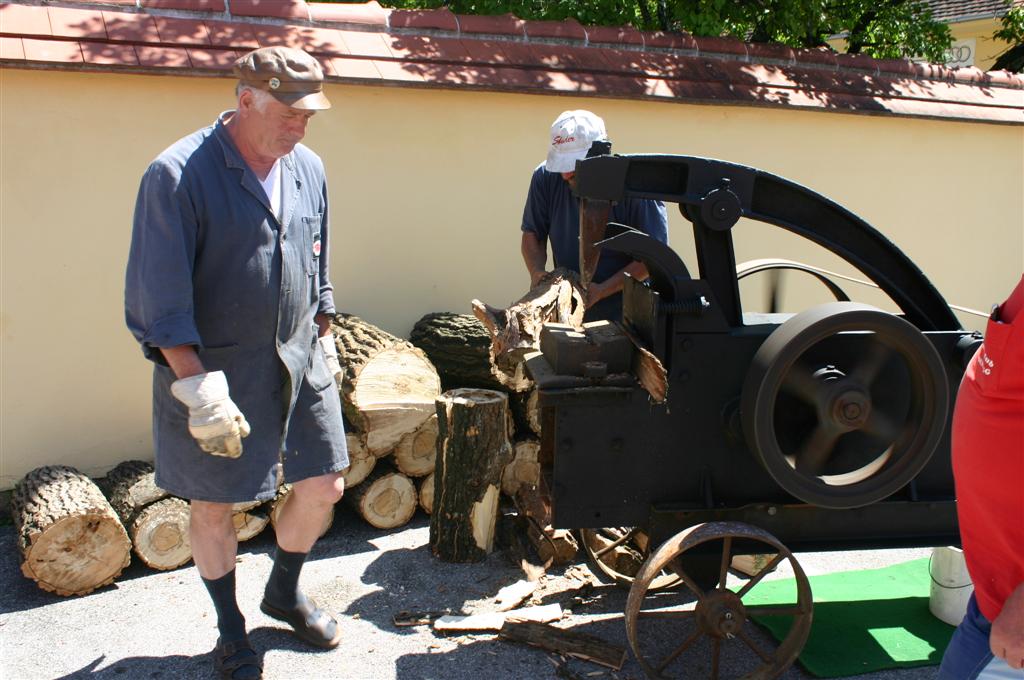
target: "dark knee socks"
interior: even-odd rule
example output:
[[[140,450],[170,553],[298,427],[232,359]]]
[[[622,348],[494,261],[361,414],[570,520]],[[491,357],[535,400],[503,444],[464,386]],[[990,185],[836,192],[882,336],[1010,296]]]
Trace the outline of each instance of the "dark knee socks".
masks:
[[[299,576],[308,553],[297,553],[285,551],[279,545],[276,550],[273,567],[266,586],[264,597],[268,603],[280,609],[287,610],[293,609],[305,599],[298,586]]]
[[[238,607],[236,599],[235,576],[235,570],[233,569],[220,578],[211,580],[202,577],[203,582],[209,593],[217,612],[219,633],[222,641],[237,641],[246,637],[245,620]]]

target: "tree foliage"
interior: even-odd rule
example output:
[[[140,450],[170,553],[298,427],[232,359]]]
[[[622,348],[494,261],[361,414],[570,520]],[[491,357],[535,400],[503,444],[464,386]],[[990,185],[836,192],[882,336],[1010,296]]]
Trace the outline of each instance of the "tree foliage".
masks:
[[[948,26],[933,19],[924,0],[549,0],[383,0],[387,6],[407,9],[447,7],[456,13],[481,15],[511,13],[521,18],[555,20],[574,18],[586,25],[633,26],[642,30],[685,31],[697,36],[726,36],[756,42],[770,42],[801,48],[826,46],[829,38],[839,35],[846,37],[849,51],[885,59],[920,55],[940,64],[953,39]]]
[[[1024,5],[1019,5],[1010,8],[1001,20],[1001,28],[993,34],[993,38],[1009,43],[1010,47],[998,56],[991,68],[993,70],[999,70],[1003,69],[1019,73],[1024,72]]]

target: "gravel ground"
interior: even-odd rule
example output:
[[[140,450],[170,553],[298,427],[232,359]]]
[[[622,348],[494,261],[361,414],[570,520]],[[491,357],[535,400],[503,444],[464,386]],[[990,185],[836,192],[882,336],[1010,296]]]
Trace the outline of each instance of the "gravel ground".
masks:
[[[247,617],[252,643],[264,653],[265,678],[330,678],[479,680],[484,672],[489,680],[563,678],[643,679],[643,673],[630,653],[621,671],[614,672],[583,660],[561,660],[538,649],[500,640],[493,634],[440,636],[427,626],[395,627],[392,617],[401,610],[420,611],[482,612],[493,608],[493,595],[504,586],[522,578],[522,571],[502,552],[493,553],[484,563],[465,565],[442,564],[429,555],[427,517],[420,514],[405,528],[390,533],[374,530],[340,505],[333,527],[314,549],[303,573],[303,586],[321,605],[338,612],[346,635],[340,648],[330,651],[310,651],[257,609],[271,565],[274,535],[270,530],[241,546],[238,567],[239,603]],[[195,570],[189,567],[169,572],[154,572],[135,560],[115,584],[83,597],[61,598],[45,592],[21,575],[12,526],[0,527],[0,638],[3,654],[0,676],[11,679],[66,678],[168,679],[213,677],[211,650],[217,635],[211,605]],[[573,610],[559,623],[598,636],[612,645],[627,647],[622,616],[627,590],[598,582],[583,601],[569,599],[570,591],[593,577],[586,565],[573,565],[547,573],[534,597],[542,604],[561,601],[563,608]],[[876,568],[930,554],[921,549],[802,554],[797,556],[808,575],[853,569]],[[857,675],[856,680],[921,680],[935,678],[935,667]],[[739,660],[726,656],[721,678],[737,677],[745,671]],[[787,680],[811,678],[796,665],[781,676]],[[685,677],[708,677],[696,665]]]

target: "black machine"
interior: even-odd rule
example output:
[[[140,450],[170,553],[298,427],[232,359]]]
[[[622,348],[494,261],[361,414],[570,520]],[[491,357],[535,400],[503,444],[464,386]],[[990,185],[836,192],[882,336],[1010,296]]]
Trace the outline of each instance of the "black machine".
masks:
[[[538,380],[542,418],[542,459],[553,461],[549,480],[555,527],[577,529],[619,528],[608,539],[621,544],[642,535],[646,562],[632,581],[625,623],[632,648],[645,671],[653,677],[671,674],[693,639],[659,665],[662,653],[644,649],[641,633],[645,603],[662,584],[682,582],[697,604],[680,613],[714,644],[713,677],[717,677],[719,644],[738,638],[756,652],[750,677],[776,677],[795,659],[810,629],[810,591],[791,551],[947,545],[959,543],[950,457],[949,430],[953,398],[966,364],[982,338],[963,329],[948,304],[916,266],[877,230],[839,205],[802,186],[757,169],[705,158],[661,155],[601,155],[578,162],[575,189],[581,200],[581,265],[585,282],[601,249],[620,251],[645,264],[651,276],[644,284],[627,277],[623,298],[623,327],[661,363],[667,383],[666,398],[660,403],[638,384],[592,380],[566,386]],[[853,266],[892,300],[899,314],[851,301],[838,284],[815,269],[783,261],[736,271],[732,229],[741,217],[779,227],[817,243]],[[744,313],[738,280],[749,271],[776,267],[803,269],[823,281],[836,300],[794,314]],[[788,561],[802,586],[789,615],[795,619],[788,638],[772,653],[766,653],[742,631],[749,614],[741,596],[771,569]],[[605,221],[611,204],[629,197],[674,202],[692,225],[699,273],[693,275],[672,249],[642,233]],[[733,556],[747,552],[777,556],[737,594],[725,587]],[[672,677],[695,677],[680,667]]]

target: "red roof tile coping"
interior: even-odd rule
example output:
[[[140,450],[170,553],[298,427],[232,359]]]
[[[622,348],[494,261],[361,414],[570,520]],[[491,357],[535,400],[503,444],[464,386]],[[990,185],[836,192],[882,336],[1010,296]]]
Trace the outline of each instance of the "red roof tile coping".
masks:
[[[587,37],[587,33],[583,26],[575,19],[570,18],[562,21],[537,21],[529,20],[524,22],[525,32],[528,38],[544,38],[585,41]]]
[[[154,17],[146,14],[102,11],[102,19],[105,25],[107,36],[111,41],[145,43],[160,43],[160,37]]]
[[[135,65],[139,63],[134,47],[131,45],[89,42],[84,42],[80,44],[86,63],[97,65]]]
[[[14,34],[22,36],[52,36],[49,17],[45,7],[31,7],[7,3],[0,3],[0,33]]]
[[[788,63],[796,63],[796,54],[794,50],[787,46],[775,44],[757,43],[745,43],[746,52],[748,59],[752,61],[759,60],[767,60],[780,61]]]
[[[459,32],[459,23],[456,15],[446,8],[429,10],[403,10],[395,9],[390,12],[389,22],[390,28],[423,29],[434,29],[455,32]]]
[[[374,0],[364,3],[331,4],[327,3],[308,3],[310,17],[312,21],[387,27],[390,10],[383,8]]]
[[[457,15],[460,31],[464,33],[469,33],[503,35],[511,35],[525,38],[525,21],[510,13],[502,15]]]
[[[209,32],[205,24],[200,20],[169,17],[154,17],[159,37],[159,42],[166,44],[212,45]]]
[[[77,41],[64,41],[44,40],[25,37],[22,41],[26,61],[31,61],[65,63],[80,63],[84,61],[81,47]]]
[[[180,10],[201,12],[222,13],[226,11],[227,7],[224,0],[140,0],[140,6],[144,9],[163,9]],[[120,2],[127,5],[135,5],[134,0],[114,0],[114,2]],[[109,3],[112,0],[102,0]]]
[[[684,50],[694,50],[698,49],[697,43],[692,35],[687,33],[671,32],[643,32],[644,44],[649,47]]]
[[[643,46],[644,42],[643,34],[633,26],[621,27],[589,26],[585,28],[588,42],[592,44],[617,44]]]
[[[108,36],[104,24],[103,16],[100,11],[66,8],[50,7],[44,9],[49,17],[51,33],[54,37],[92,39],[106,40]]]
[[[148,68],[190,69],[192,66],[186,49],[179,47],[166,47],[136,46],[136,51],[140,64]]]
[[[310,9],[305,0],[228,0],[229,11],[234,16],[269,17],[283,19],[291,19],[310,20]]]
[[[25,55],[21,38],[9,37],[0,37],[0,59],[11,60],[25,60]]]
[[[740,56],[746,59],[748,55],[748,45],[741,41],[729,38],[700,36],[693,39],[695,41],[697,50],[699,55],[716,54],[728,54]]]

